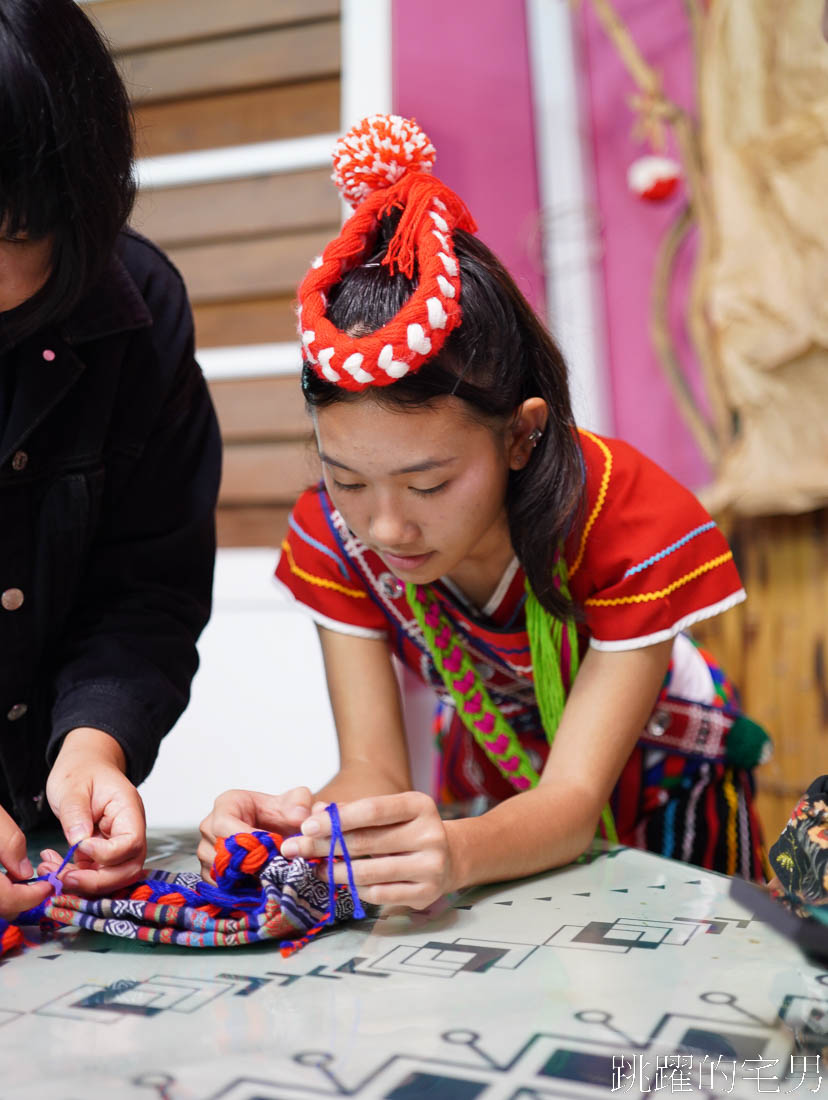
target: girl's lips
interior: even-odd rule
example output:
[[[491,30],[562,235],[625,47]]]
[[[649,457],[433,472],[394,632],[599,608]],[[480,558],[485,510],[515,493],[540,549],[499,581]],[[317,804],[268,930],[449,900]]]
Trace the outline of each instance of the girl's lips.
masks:
[[[396,555],[386,551],[382,551],[380,555],[385,563],[393,570],[401,572],[414,572],[427,562],[431,557],[434,552],[428,552],[424,554],[411,556]]]

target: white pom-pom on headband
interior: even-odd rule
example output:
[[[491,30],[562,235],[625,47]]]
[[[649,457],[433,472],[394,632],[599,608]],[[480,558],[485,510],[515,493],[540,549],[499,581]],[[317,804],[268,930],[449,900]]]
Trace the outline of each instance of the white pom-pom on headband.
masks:
[[[337,141],[334,147],[332,179],[346,201],[355,207],[372,193],[393,186],[407,171],[431,172],[437,152],[427,137],[414,121],[399,116],[378,114],[365,119]]]
[[[459,266],[452,242],[455,227],[472,232],[477,228],[466,207],[454,192],[430,174],[436,152],[427,137],[413,121],[390,115],[376,115],[364,120],[336,143],[333,178],[345,198],[357,209],[314,263],[299,288],[299,328],[305,360],[320,377],[349,390],[361,390],[373,385],[387,385],[415,370],[440,350],[449,332],[461,322]],[[366,336],[353,337],[337,329],[325,315],[328,293],[348,271],[360,265],[380,219],[396,207],[403,211],[383,262],[392,274],[399,270],[412,279],[416,271],[419,285],[398,314],[380,329]]]

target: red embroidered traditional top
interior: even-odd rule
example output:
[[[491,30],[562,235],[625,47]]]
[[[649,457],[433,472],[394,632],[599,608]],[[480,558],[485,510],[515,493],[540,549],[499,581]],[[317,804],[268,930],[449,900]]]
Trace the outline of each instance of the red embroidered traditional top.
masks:
[[[584,523],[564,544],[571,594],[584,610],[586,619],[579,627],[581,648],[632,649],[667,639],[691,624],[720,612],[746,598],[725,539],[695,496],[631,446],[581,430],[585,485]],[[334,630],[369,637],[386,637],[393,652],[448,703],[449,698],[401,587],[379,557],[351,533],[322,486],[304,492],[294,507],[275,576],[318,623]],[[524,613],[524,571],[515,558],[484,609],[472,608],[452,582],[443,579],[430,586],[479,671],[492,697],[541,767],[548,748],[535,704],[530,653]],[[694,662],[703,663],[689,643],[680,652],[687,657],[686,681],[695,675]],[[567,655],[564,651],[562,675],[566,690],[571,686]]]
[[[592,647],[606,649],[629,649],[656,643],[743,600],[745,595],[726,540],[694,495],[628,444],[580,431],[585,471],[585,522],[564,545],[572,596],[585,609],[585,622],[581,628]],[[368,636],[387,636],[404,663],[416,668],[420,663],[419,632],[405,598],[379,557],[351,534],[322,486],[304,492],[294,509],[275,576],[318,622],[332,629]],[[466,633],[478,636],[485,650],[492,643],[521,677],[531,675],[523,615],[524,573],[515,561],[484,609],[473,613],[451,582],[436,582],[433,588]]]

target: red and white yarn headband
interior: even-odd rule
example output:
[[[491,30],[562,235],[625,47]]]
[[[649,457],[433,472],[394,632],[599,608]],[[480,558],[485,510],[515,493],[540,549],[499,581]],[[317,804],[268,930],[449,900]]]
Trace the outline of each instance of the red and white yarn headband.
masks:
[[[299,329],[304,359],[320,377],[351,391],[390,384],[419,367],[441,349],[448,335],[461,321],[459,265],[453,247],[454,228],[475,232],[476,225],[458,195],[430,174],[436,151],[415,122],[392,115],[375,115],[365,119],[338,141],[334,151],[334,181],[355,210],[338,237],[331,241],[313,264],[299,288]],[[397,269],[412,278],[416,265],[419,281],[416,290],[394,318],[375,332],[357,338],[339,330],[326,317],[327,295],[347,271],[361,265],[380,219],[394,208],[402,209],[400,221],[383,262],[392,274]]]

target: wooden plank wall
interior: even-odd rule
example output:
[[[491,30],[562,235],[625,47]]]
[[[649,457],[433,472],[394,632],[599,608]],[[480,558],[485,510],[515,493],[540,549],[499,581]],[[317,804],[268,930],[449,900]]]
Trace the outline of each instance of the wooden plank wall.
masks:
[[[86,9],[107,35],[130,92],[135,115],[139,157],[148,157],[308,136],[340,129],[340,0],[102,0]],[[341,210],[327,168],[148,190],[139,195],[132,224],[164,248],[185,278],[193,304],[198,348],[286,342],[295,339],[294,291],[310,260],[338,230]],[[220,545],[279,545],[291,501],[317,474],[308,444],[309,428],[296,378],[211,382],[225,445],[225,465],[218,516]]]
[[[769,842],[776,838],[801,795],[817,776],[828,773],[828,655],[825,642],[828,635],[828,509],[802,515],[719,520],[730,541],[748,596],[746,603],[694,628],[694,634],[720,661],[741,691],[744,711],[767,729],[775,743],[774,759],[758,771],[759,809]]]

